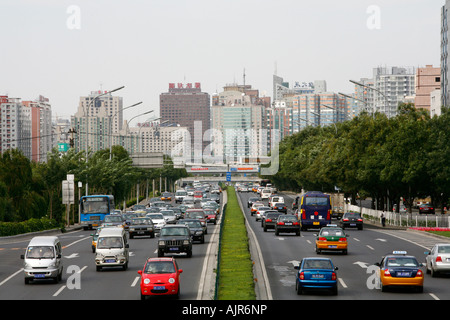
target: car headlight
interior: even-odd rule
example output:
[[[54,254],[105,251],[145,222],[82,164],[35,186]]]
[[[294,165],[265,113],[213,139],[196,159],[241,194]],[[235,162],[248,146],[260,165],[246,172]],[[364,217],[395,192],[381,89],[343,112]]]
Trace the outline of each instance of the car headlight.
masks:
[[[189,240],[184,240],[183,243],[183,245],[189,245]]]
[[[202,235],[203,233],[203,231],[197,231],[196,230],[195,235]]]
[[[175,279],[173,278],[171,278],[167,281],[172,284],[175,283]]]
[[[160,246],[164,246],[165,245],[165,241],[164,240],[160,240],[159,242],[158,240],[158,245]]]
[[[145,278],[147,279],[144,279],[143,283],[144,281],[144,284],[149,284],[150,283],[150,279],[149,278]]]
[[[136,228],[132,227],[131,226],[130,231],[135,231],[135,229]]]

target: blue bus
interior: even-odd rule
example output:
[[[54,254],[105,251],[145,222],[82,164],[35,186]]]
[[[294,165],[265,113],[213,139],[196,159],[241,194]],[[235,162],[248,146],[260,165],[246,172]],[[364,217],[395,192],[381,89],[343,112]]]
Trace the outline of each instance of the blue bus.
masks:
[[[110,195],[90,195],[88,196],[82,196],[80,199],[80,221],[83,226],[84,231],[85,230],[100,226],[104,220],[105,215],[109,215],[115,208],[114,200],[114,196]]]
[[[321,192],[314,191],[304,193],[300,197],[298,207],[299,219],[302,225],[302,230],[306,230],[309,228],[320,228],[325,226],[331,223],[331,219],[332,209],[330,195],[325,194]]]

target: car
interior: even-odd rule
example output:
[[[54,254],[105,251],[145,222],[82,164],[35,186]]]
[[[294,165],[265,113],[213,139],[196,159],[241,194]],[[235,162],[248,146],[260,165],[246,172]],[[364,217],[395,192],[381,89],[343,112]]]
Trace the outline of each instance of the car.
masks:
[[[166,224],[175,224],[177,219],[176,215],[174,211],[169,209],[164,209],[166,210],[161,210],[160,212],[164,217],[166,221]]]
[[[183,190],[178,190],[177,192],[176,190],[175,197],[175,203],[182,203],[183,199],[187,196],[187,192]]]
[[[254,202],[252,205],[251,209],[250,210],[251,216],[253,216],[257,211],[259,207],[261,207],[265,206],[265,204],[261,202]]]
[[[425,252],[426,256],[426,272],[430,274],[434,277],[441,273],[450,273],[450,243],[438,243],[433,246],[430,252]]]
[[[215,201],[218,204],[220,204],[220,194],[215,193],[211,193],[210,196],[211,201]]]
[[[261,192],[261,199],[269,199],[269,198],[272,194],[272,190],[269,188],[264,188]]]
[[[161,228],[165,226],[166,222],[165,218],[164,217],[161,213],[148,213],[146,216],[146,217],[151,219],[154,225],[155,232],[159,232],[161,229]]]
[[[141,210],[145,210],[146,206],[142,204],[136,204],[132,206],[132,210],[135,211]]]
[[[207,234],[207,223],[205,211],[202,209],[187,209],[185,213],[184,218],[199,219],[204,229],[204,233]]]
[[[419,214],[435,214],[435,208],[427,204],[421,204],[419,207]]]
[[[192,241],[189,228],[188,226],[175,224],[176,225],[167,225],[162,228],[160,233],[160,237],[158,241],[158,257],[163,257],[165,253],[186,253],[188,258],[192,256]]]
[[[130,223],[128,233],[129,231],[129,238],[131,239],[135,236],[150,236],[150,238],[154,238],[155,236],[155,230],[153,222],[150,218],[145,217],[143,218],[136,218],[132,219]]]
[[[257,221],[261,220],[265,212],[268,211],[273,210],[270,207],[266,206],[262,206],[257,208],[259,209],[256,211],[255,220]]]
[[[250,197],[247,202],[248,206],[248,208],[252,207],[253,203],[260,201],[262,200],[258,197]]]
[[[167,202],[163,201],[159,200],[161,201],[157,201],[150,203],[151,207],[157,207],[161,209],[163,209],[167,207],[168,206]]]
[[[188,208],[194,208],[195,206],[195,201],[193,197],[191,196],[186,196],[183,200],[182,205],[183,205]]]
[[[281,233],[294,233],[298,236],[300,236],[300,232],[301,226],[300,222],[295,215],[279,215],[277,219],[275,226],[275,235],[278,235],[277,236]]]
[[[113,227],[111,228],[102,228],[99,234],[95,253],[95,259],[96,271],[100,271],[105,267],[120,267],[124,270],[128,269],[129,256],[130,258],[128,239],[126,231],[122,228]]]
[[[285,203],[283,202],[275,202],[273,206],[273,210],[277,210],[278,211],[286,214],[287,212],[287,207]]]
[[[171,201],[172,199],[172,194],[169,192],[163,192],[161,196],[161,201]]]
[[[212,208],[206,208],[208,209],[204,209],[206,220],[207,223],[214,223],[215,226],[217,223],[217,211]]]
[[[342,229],[349,228],[357,228],[358,230],[362,230],[363,228],[363,219],[360,214],[361,213],[353,212],[346,212],[339,221],[339,225]]]
[[[203,198],[203,191],[199,190],[195,190],[197,191],[194,191],[194,196],[193,194],[194,200],[194,202],[200,202]]]
[[[201,224],[200,220],[196,219],[182,219],[177,222],[177,224],[183,224],[188,226],[190,230],[192,241],[200,241],[200,243],[204,243],[205,241],[205,236],[202,224]]]
[[[279,202],[282,203],[284,203],[284,198],[280,196],[271,196],[269,199],[269,206],[273,208],[274,208],[275,204]]]
[[[111,226],[125,228],[126,226],[126,221],[123,216],[118,214],[113,214],[115,215],[106,215],[102,224],[103,227],[113,227]]]
[[[382,258],[381,262],[374,264],[378,266],[377,275],[381,287],[381,291],[384,292],[391,287],[414,287],[419,293],[423,292],[424,279],[424,275],[421,269],[423,264],[418,262],[414,256],[408,255],[406,251],[395,251],[391,254],[389,254]]]
[[[316,238],[316,253],[319,254],[324,250],[336,251],[340,251],[344,254],[347,254],[348,250],[348,243],[347,239],[348,235],[344,231],[344,230],[336,225],[328,225],[321,228],[319,234],[313,234]]]
[[[297,270],[296,277],[296,283],[295,287],[297,294],[302,295],[306,289],[322,289],[331,290],[333,295],[338,295],[338,280],[337,273],[338,267],[334,266],[332,260],[328,258],[324,258],[306,257],[301,260],[299,265],[293,267]]]
[[[158,296],[173,295],[178,298],[180,294],[180,274],[184,271],[178,267],[176,260],[172,257],[168,258],[148,258],[146,261],[142,270],[138,270],[138,274],[141,276],[140,283],[140,296],[141,300],[145,300],[147,296]]]
[[[275,225],[278,218],[281,214],[281,212],[271,210],[273,211],[267,211],[264,219],[262,222],[263,228],[265,233],[268,229],[275,229]]]

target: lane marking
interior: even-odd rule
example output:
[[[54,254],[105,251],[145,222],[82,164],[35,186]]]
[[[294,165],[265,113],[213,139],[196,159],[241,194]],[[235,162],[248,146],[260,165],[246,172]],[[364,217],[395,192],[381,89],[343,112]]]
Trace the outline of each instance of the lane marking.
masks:
[[[131,285],[131,287],[135,287],[137,283],[140,279],[140,277],[136,277]]]
[[[0,287],[1,286],[15,276],[21,272],[25,271],[24,270],[24,268],[22,268],[16,272],[15,273],[11,275],[0,283]]]
[[[374,250],[376,250],[374,248],[369,245],[366,245],[369,249]]]
[[[343,288],[348,288],[346,284],[345,283],[342,278],[338,278],[339,282]]]
[[[435,300],[440,300],[437,296],[432,293],[429,293],[430,296]]]

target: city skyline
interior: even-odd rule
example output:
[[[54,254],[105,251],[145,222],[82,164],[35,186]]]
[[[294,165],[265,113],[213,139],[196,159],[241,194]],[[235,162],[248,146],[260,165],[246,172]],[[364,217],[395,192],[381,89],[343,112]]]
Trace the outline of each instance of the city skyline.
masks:
[[[124,118],[128,119],[147,110],[155,110],[155,118],[159,112],[159,94],[166,91],[168,83],[190,83],[201,82],[203,91],[211,95],[230,83],[242,84],[245,68],[246,82],[259,90],[261,96],[272,96],[272,76],[276,73],[289,82],[300,81],[326,80],[330,91],[352,93],[355,87],[348,81],[371,76],[373,67],[440,65],[440,13],[445,1],[357,1],[309,3],[302,1],[230,1],[223,3],[208,1],[157,3],[106,1],[101,0],[89,2],[44,0],[40,1],[20,0],[5,0],[0,5],[0,30],[15,30],[3,33],[3,49],[0,53],[0,62],[4,76],[0,81],[0,94],[27,99],[34,99],[40,95],[48,97],[52,106],[53,116],[68,118],[76,112],[79,98],[94,90],[109,90],[125,85],[121,93],[124,107],[143,101],[139,107],[124,111]],[[136,122],[144,121],[137,116]]]

